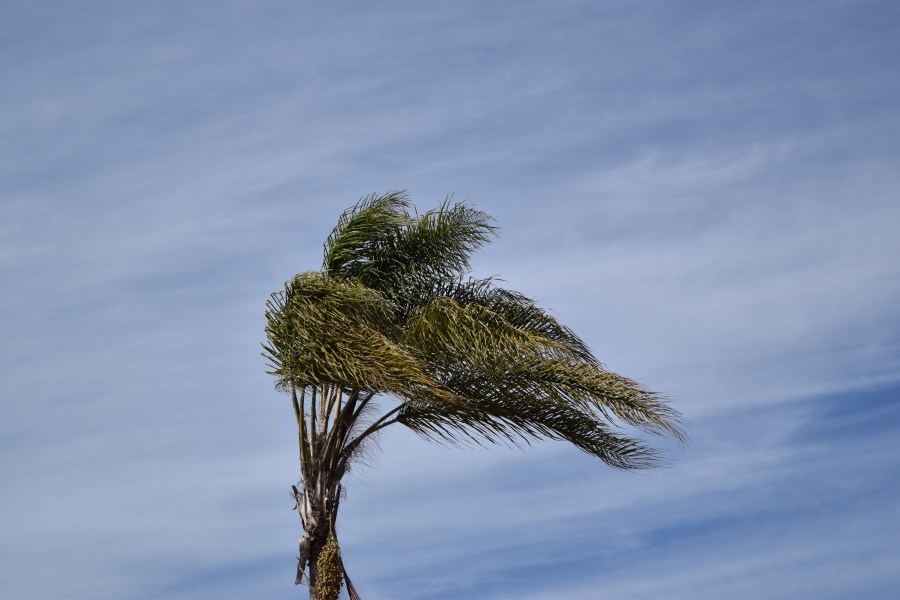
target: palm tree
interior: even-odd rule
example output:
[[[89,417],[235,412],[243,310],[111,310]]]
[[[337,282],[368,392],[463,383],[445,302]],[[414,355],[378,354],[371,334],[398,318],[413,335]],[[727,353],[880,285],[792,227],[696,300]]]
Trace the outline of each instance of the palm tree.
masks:
[[[341,480],[378,432],[391,425],[402,425],[431,440],[455,443],[519,443],[538,438],[567,441],[616,469],[641,469],[659,464],[659,452],[621,432],[621,424],[683,441],[679,415],[664,399],[634,381],[606,370],[578,336],[522,294],[496,286],[495,280],[470,278],[469,256],[494,235],[491,217],[465,204],[446,201],[436,209],[417,215],[403,192],[367,196],[343,214],[325,243],[322,270],[299,273],[268,299],[265,352],[279,389],[290,395],[299,431],[300,483],[292,488],[305,534],[300,543],[297,583],[308,581],[312,600],[335,600],[344,582],[352,599],[359,597],[344,568],[334,530],[342,496]],[[379,410],[377,398],[389,399],[387,406]]]

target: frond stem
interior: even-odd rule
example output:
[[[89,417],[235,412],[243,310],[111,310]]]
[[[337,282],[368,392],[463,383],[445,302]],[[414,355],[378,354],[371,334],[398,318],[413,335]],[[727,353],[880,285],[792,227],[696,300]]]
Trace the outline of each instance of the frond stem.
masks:
[[[326,438],[325,447],[323,460],[323,464],[330,465],[335,462],[334,458],[337,454],[345,441],[345,437],[357,415],[353,411],[360,394],[361,390],[355,388],[349,394],[343,408],[338,405],[336,409],[336,415],[334,423]]]
[[[295,385],[292,382],[291,392],[292,398],[292,402],[298,426],[298,430],[300,457],[301,476],[305,483],[308,479],[308,467],[309,460],[306,436],[305,407],[305,385],[301,390],[299,401]]]
[[[317,386],[312,384],[310,414],[310,423],[309,438],[310,454],[313,459],[316,455],[317,439],[316,416],[317,409],[316,405],[317,397]]]
[[[383,415],[369,426],[369,427],[345,446],[342,454],[344,463],[353,451],[366,437],[379,430],[398,421],[396,418],[388,420],[392,416],[399,412],[403,408],[403,403]]]

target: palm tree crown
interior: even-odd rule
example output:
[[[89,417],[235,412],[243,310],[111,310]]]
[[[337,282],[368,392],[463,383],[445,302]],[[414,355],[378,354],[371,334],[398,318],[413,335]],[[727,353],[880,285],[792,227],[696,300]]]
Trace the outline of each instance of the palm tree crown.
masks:
[[[306,536],[302,539],[298,584],[308,562],[311,597],[324,599],[332,594],[317,584],[325,568],[337,569],[353,598],[357,596],[337,552],[329,551],[342,490],[340,481],[371,436],[391,424],[404,425],[427,439],[452,442],[527,442],[534,438],[564,440],[618,469],[641,469],[659,464],[658,451],[622,433],[620,424],[683,441],[679,414],[664,399],[634,381],[606,370],[576,334],[522,294],[496,286],[495,280],[469,278],[471,254],[489,241],[495,231],[489,216],[465,204],[446,201],[436,209],[416,215],[403,191],[365,197],[343,214],[325,243],[322,270],[298,274],[268,300],[265,353],[279,389],[291,395],[299,430],[301,486],[293,488]],[[380,396],[399,401],[389,410],[378,411],[374,399]],[[336,557],[330,568],[322,557]]]

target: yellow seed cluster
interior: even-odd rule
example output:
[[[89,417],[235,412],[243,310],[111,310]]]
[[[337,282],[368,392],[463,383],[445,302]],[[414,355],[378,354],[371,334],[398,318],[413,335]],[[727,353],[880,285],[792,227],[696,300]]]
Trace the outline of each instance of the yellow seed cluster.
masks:
[[[329,536],[325,546],[319,555],[317,562],[317,583],[318,596],[320,600],[337,600],[342,586],[342,574],[340,552],[337,540],[333,532]]]

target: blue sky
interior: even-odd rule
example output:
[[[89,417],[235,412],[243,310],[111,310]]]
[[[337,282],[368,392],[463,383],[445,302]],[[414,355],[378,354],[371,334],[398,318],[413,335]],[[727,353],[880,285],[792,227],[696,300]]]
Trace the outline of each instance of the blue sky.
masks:
[[[350,477],[338,533],[351,575],[368,599],[888,598],[900,585],[900,402],[900,6],[893,2],[411,2],[349,3],[275,2],[40,3],[5,1],[0,30],[0,333],[0,478],[0,598],[297,598],[306,593],[292,584],[299,524],[288,491],[298,477],[291,408],[274,389],[260,354],[266,297],[296,272],[318,268],[322,243],[340,212],[365,194],[405,187],[422,210],[452,193],[496,217],[501,237],[474,260],[477,275],[498,274],[578,331],[608,366],[670,396],[689,421],[690,445],[670,448],[672,467],[640,474],[618,473],[564,445],[455,450],[432,446],[401,430],[387,430],[379,457]]]

